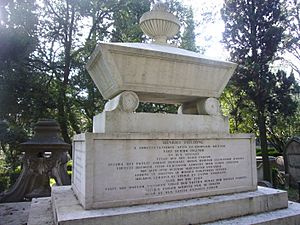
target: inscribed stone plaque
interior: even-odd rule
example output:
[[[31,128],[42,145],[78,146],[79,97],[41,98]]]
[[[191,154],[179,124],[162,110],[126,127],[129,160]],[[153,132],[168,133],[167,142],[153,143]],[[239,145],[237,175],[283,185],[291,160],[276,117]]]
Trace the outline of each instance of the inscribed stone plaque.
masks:
[[[93,186],[93,207],[108,207],[124,205],[166,201],[242,191],[252,190],[256,188],[256,184],[255,166],[253,169],[253,152],[252,139],[248,138],[225,138],[201,139],[196,139],[126,139],[116,139],[112,140],[108,139],[95,139],[90,147],[87,146],[87,151],[94,151],[93,157],[94,161],[93,168],[93,179],[88,182]],[[76,151],[82,152],[77,147],[75,150],[75,165],[79,165],[76,162]],[[76,173],[75,176],[75,183],[80,181],[76,181]]]

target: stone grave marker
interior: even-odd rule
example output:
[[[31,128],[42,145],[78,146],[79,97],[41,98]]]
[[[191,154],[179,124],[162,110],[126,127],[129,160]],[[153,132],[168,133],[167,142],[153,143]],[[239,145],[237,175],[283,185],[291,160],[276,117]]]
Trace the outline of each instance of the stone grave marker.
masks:
[[[298,188],[298,182],[300,182],[300,139],[297,137],[295,137],[291,139],[286,146],[285,153],[286,163],[286,167],[287,171],[286,171],[289,175],[289,182],[292,187],[297,188]]]

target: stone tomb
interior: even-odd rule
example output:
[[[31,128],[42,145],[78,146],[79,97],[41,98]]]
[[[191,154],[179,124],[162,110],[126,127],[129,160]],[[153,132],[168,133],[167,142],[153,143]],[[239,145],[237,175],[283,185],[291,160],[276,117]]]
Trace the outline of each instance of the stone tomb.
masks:
[[[229,134],[228,119],[221,114],[218,99],[236,67],[233,63],[207,59],[198,54],[167,45],[166,40],[176,34],[179,28],[178,19],[167,10],[162,2],[154,5],[153,10],[144,14],[140,22],[142,30],[154,40],[153,44],[130,43],[117,44],[109,43],[100,43],[92,55],[87,65],[87,69],[105,99],[109,100],[106,104],[103,112],[95,117],[93,123],[94,132],[76,135],[73,144],[73,170],[71,187],[53,187],[51,201],[53,210],[54,224],[67,225],[82,224],[123,225],[175,225],[202,224],[236,217],[246,225],[244,216],[278,210],[274,215],[247,224],[300,224],[300,215],[292,210],[300,208],[298,204],[284,212],[287,216],[281,216],[281,209],[288,207],[287,192],[257,187],[254,135],[248,134]],[[181,104],[177,115],[165,114],[135,113],[140,101],[164,103]],[[233,224],[225,221],[219,224]]]
[[[187,135],[181,134],[114,134],[98,134],[87,133],[75,136],[73,147],[74,166],[72,187],[84,209],[113,207],[160,202],[223,194],[257,190],[257,184],[255,160],[255,149],[254,136],[245,134],[241,135],[218,135],[214,134],[208,135],[191,134]]]

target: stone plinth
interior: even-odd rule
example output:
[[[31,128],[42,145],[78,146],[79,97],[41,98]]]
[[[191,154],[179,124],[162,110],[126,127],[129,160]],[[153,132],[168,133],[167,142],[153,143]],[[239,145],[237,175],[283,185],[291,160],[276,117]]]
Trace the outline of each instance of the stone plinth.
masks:
[[[54,218],[52,207],[51,197],[46,197],[42,198],[36,198],[32,200],[30,210],[29,216],[28,220],[27,225],[52,225],[55,223]]]
[[[73,146],[73,163],[74,167],[72,187],[80,202],[85,209],[98,208],[105,208],[168,201],[239,192],[245,191],[256,190],[257,186],[254,136],[245,134],[236,135],[214,134],[208,135],[192,134],[159,133],[149,134],[130,133],[108,134],[86,133],[75,136]]]
[[[268,212],[259,214],[254,214],[236,218],[219,221],[205,224],[206,225],[285,225],[283,224],[290,225],[299,225],[300,223],[300,204],[295,202],[288,202],[288,208]]]
[[[267,188],[260,187],[257,191],[228,195],[215,196],[207,198],[197,198],[189,200],[184,200],[160,203],[125,207],[103,209],[91,210],[84,210],[76,198],[69,185],[64,187],[54,187],[52,193],[52,201],[55,218],[55,224],[66,225],[75,225],[83,224],[88,225],[92,224],[113,225],[175,225],[202,224],[213,221],[252,214],[262,213],[287,208],[288,204],[286,192]],[[234,223],[246,225],[252,223]],[[299,222],[299,212],[295,213],[298,217]]]
[[[174,114],[148,113],[129,113],[117,111],[107,111],[109,112],[104,112],[95,116],[93,120],[93,133],[152,133],[159,132],[190,133],[192,132],[201,134],[216,133],[228,133],[229,127],[228,118],[223,116],[197,115],[188,115],[184,114],[178,115]]]

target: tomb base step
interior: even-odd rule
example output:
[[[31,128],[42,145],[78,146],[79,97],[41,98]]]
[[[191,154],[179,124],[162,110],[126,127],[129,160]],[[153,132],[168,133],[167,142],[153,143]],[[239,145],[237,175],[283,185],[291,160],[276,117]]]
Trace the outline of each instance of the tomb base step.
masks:
[[[263,213],[259,214],[250,215],[236,218],[218,221],[217,222],[207,223],[204,225],[259,225],[284,225],[282,224],[291,225],[299,225],[300,223],[300,203],[290,202],[288,204],[288,208]]]
[[[75,196],[70,186],[63,186],[59,187],[54,187],[52,193],[52,204],[54,219],[54,224],[67,225],[88,224],[117,225],[138,225],[142,224],[147,225],[157,225],[161,224],[168,225],[176,225],[199,224],[207,223],[215,221],[243,216],[268,212],[276,210],[293,210],[293,208],[286,209],[288,206],[287,193],[283,191],[267,188],[259,187],[257,191],[247,192],[228,195],[224,195],[186,200],[174,201],[170,202],[123,207],[103,209],[84,210]],[[300,204],[292,203],[300,208]]]
[[[41,198],[36,198],[32,199],[27,225],[53,225],[54,223],[52,206],[51,197],[45,197]]]

